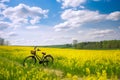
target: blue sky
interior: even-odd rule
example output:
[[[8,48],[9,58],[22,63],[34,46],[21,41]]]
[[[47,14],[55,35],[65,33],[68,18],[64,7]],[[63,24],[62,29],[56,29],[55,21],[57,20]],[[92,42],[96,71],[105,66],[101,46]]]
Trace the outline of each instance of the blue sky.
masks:
[[[0,37],[4,38],[9,41],[11,45],[49,45],[62,44],[71,43],[75,39],[79,41],[79,42],[92,41],[110,40],[114,40],[115,39],[120,40],[120,4],[119,6],[120,0],[0,0]]]

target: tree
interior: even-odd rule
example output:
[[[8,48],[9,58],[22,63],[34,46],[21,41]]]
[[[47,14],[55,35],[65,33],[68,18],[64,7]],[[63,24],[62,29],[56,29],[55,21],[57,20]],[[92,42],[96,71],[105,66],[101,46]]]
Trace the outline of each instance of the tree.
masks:
[[[78,41],[77,40],[73,40],[73,47],[76,48],[78,43]]]
[[[5,41],[4,45],[10,45],[9,41]]]
[[[2,38],[0,38],[0,45],[4,45],[4,39]]]
[[[109,40],[107,41],[93,42],[84,42],[78,43],[75,41],[73,41],[73,47],[79,49],[113,49],[120,48],[120,40]]]
[[[0,45],[9,45],[10,44],[9,41],[4,40],[6,39],[0,38]]]
[[[73,45],[69,44],[64,45],[68,48],[73,47],[71,46]]]

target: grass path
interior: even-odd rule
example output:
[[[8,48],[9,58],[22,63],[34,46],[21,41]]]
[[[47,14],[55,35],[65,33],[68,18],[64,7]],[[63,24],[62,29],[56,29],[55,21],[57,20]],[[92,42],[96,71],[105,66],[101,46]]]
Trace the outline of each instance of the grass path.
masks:
[[[53,73],[54,74],[58,77],[63,78],[64,76],[64,72],[61,71],[56,69],[52,69],[47,67],[42,66],[38,67],[40,66],[35,66],[33,68],[35,67],[36,69],[42,71],[40,69],[44,70],[43,71],[48,73],[51,74]],[[10,64],[14,64],[12,65],[16,66],[23,68],[21,69],[25,68],[22,64],[16,61],[8,59],[9,58],[3,57],[0,56],[0,61],[4,63]],[[3,64],[3,66],[4,66],[4,65]],[[8,64],[8,66],[9,66],[9,65]],[[30,68],[31,68],[31,67],[30,66]]]

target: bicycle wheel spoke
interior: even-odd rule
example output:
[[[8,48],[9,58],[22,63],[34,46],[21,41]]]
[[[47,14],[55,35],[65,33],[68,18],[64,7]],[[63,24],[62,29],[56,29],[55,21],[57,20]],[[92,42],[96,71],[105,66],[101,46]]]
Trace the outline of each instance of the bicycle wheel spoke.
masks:
[[[33,66],[36,62],[36,60],[34,56],[30,56],[26,58],[25,59],[23,65],[23,66],[27,66],[28,67]]]
[[[45,56],[44,60],[43,65],[46,66],[53,64],[53,57],[50,55],[46,55],[48,56]]]

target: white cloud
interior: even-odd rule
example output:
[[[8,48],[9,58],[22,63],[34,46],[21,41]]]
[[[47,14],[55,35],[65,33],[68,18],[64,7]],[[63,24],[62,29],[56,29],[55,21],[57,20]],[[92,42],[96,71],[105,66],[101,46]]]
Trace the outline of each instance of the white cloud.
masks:
[[[120,11],[117,11],[110,13],[107,17],[108,20],[114,20],[115,21],[120,19]]]
[[[47,39],[43,42],[48,42],[55,41],[55,39],[53,38],[49,38],[51,39]]]
[[[26,29],[30,30],[37,29],[40,27],[38,26],[27,26]]]
[[[26,27],[25,28],[30,30],[37,29],[40,27],[38,26],[25,26],[27,25],[29,24],[30,25],[32,24],[33,25],[39,22],[41,20],[39,19],[46,18],[47,16],[48,10],[44,10],[38,7],[31,7],[24,4],[19,4],[18,6],[14,7],[9,7],[3,10],[2,9],[2,13],[0,15],[4,16],[3,17],[0,22],[0,36],[4,38],[17,37],[18,37],[18,34],[20,34],[20,36],[25,34],[21,34],[18,32],[19,33],[14,32],[10,32],[11,30],[15,30],[13,31],[20,29],[22,31],[24,30],[20,28],[22,27],[20,26],[24,26]],[[8,21],[11,20],[9,21],[11,22],[7,22],[4,20],[9,19]]]
[[[8,2],[11,0],[0,0],[1,3]]]
[[[33,45],[38,43],[39,42],[35,40],[27,40],[23,38],[21,39],[19,39],[11,41],[12,45],[17,45],[15,44],[20,45],[22,45],[24,42],[24,45]],[[39,45],[40,44],[38,44],[38,45]]]
[[[0,0],[0,11],[1,11],[7,8],[7,4],[6,6],[5,2],[9,2],[11,0]]]
[[[99,30],[95,29],[93,30],[89,30],[91,31],[87,34],[90,36],[94,38],[96,38],[108,36],[113,35],[115,31],[111,29]]]
[[[91,32],[92,35],[96,35],[107,34],[114,32],[114,31],[110,29],[105,29],[107,30],[95,30]]]
[[[66,21],[64,22],[54,26],[54,28],[57,32],[58,31],[66,29],[72,29],[76,27],[78,27],[85,23],[95,21],[103,20],[106,15],[102,14],[101,14],[97,11],[82,10],[77,10],[67,9],[69,10],[65,10],[61,15],[61,18]]]
[[[0,31],[0,38],[1,36],[4,32],[2,31]]]
[[[41,18],[39,17],[37,17],[32,20],[30,20],[30,23],[33,24],[38,23]]]
[[[41,18],[47,17],[48,10],[44,10],[38,7],[31,7],[24,4],[19,4],[18,6],[14,7],[9,7],[4,10],[3,13],[4,16],[9,19],[15,24],[20,24],[29,23],[30,22],[32,24],[38,23],[39,22]]]
[[[10,25],[8,22],[0,22],[0,31],[7,29]]]
[[[61,0],[56,0],[57,2],[61,2]]]
[[[99,14],[99,12],[97,11],[83,10],[75,10],[70,9],[66,10],[62,13],[61,18],[64,20],[70,20],[68,19],[74,20],[72,19],[77,20],[79,20],[79,22],[85,22],[90,21],[104,19],[102,18],[106,15]]]
[[[78,7],[79,6],[85,2],[87,1],[85,0],[57,0],[57,2],[61,2],[62,4],[62,8],[74,7]]]
[[[8,38],[19,36],[18,35],[16,32],[12,31],[10,32],[0,31],[0,37],[7,39],[5,38],[9,39]]]
[[[80,7],[81,9],[85,9],[85,6],[80,5]]]
[[[64,30],[66,31],[71,29],[75,27],[71,26],[73,24],[67,21],[65,22],[64,22],[54,26],[55,31],[59,31]]]
[[[119,20],[120,18],[120,14],[119,16],[120,12],[113,12],[109,14],[101,14],[97,11],[83,10],[78,10],[68,9],[64,11],[61,15],[61,19],[65,21],[54,26],[55,31],[67,30],[72,29],[76,27],[79,27],[84,24],[89,22],[93,22],[94,20],[94,22],[98,21],[107,20]]]
[[[84,32],[84,31],[79,30],[78,33],[80,34]]]
[[[118,28],[120,29],[120,25]]]
[[[9,32],[7,35],[10,37],[18,36],[19,35],[15,32]]]
[[[7,7],[8,6],[2,3],[0,3],[0,9],[6,9]]]
[[[80,32],[83,31],[81,32],[83,33],[78,33],[72,36],[73,37],[75,38],[76,36],[76,40],[81,41],[97,41],[105,40],[109,39],[107,40],[112,39],[118,39],[116,38],[120,39],[118,37],[119,33],[118,35],[117,32],[113,29],[93,29],[95,28],[92,29],[80,30]],[[75,32],[74,31],[74,33],[75,33]]]

